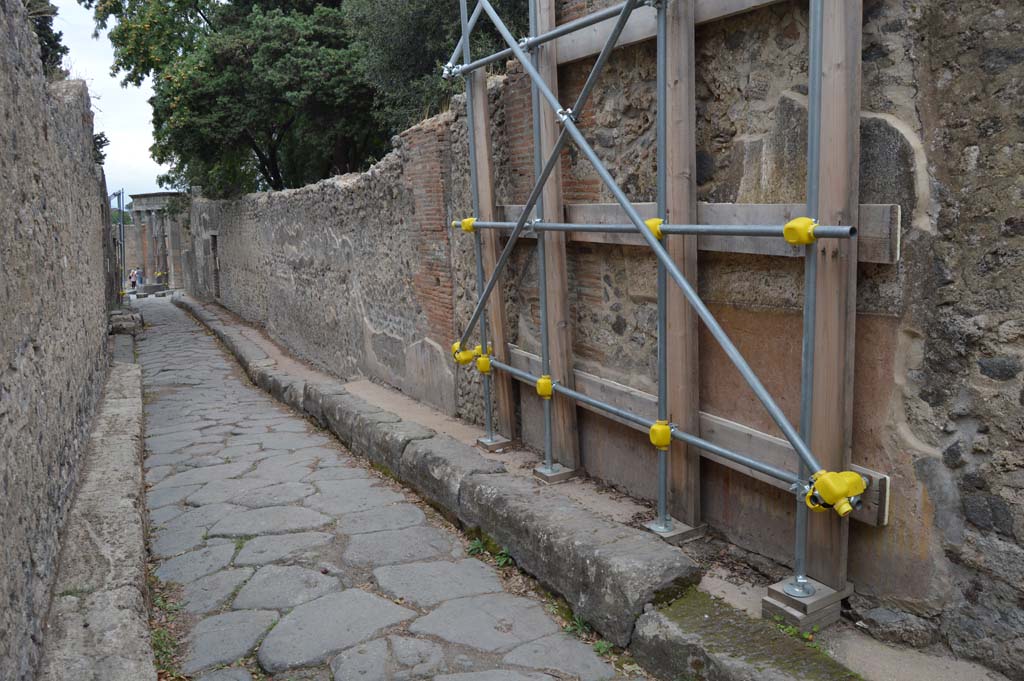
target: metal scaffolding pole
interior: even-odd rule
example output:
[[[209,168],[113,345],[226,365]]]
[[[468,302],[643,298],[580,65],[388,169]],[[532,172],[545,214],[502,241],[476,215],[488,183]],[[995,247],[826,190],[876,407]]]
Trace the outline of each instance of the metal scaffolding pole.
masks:
[[[468,140],[470,163],[470,179],[473,211],[475,215],[480,215],[477,154],[475,139],[475,125],[472,101],[472,82],[466,79],[466,97]],[[482,373],[482,385],[484,397],[484,417],[487,443],[494,443],[491,384],[489,374]],[[481,236],[479,232],[474,232],[474,245],[477,269],[477,288],[481,306],[487,302],[482,296],[484,277]],[[465,62],[470,61],[469,27],[467,0],[460,0],[460,10],[462,26],[462,54]],[[489,355],[486,317],[480,317],[480,335],[482,352]]]
[[[804,463],[812,470],[821,470],[821,466],[803,439],[794,428],[692,286],[675,265],[660,242],[646,225],[632,204],[604,166],[596,153],[576,126],[572,110],[563,110],[557,99],[532,65],[488,0],[480,0],[484,9],[529,76],[536,83],[538,91],[557,113],[563,125],[563,132],[567,132],[595,169],[602,181],[613,195],[637,230],[645,240],[681,290],[709,331],[738,370]]]
[[[712,443],[697,436],[672,428],[671,437],[727,459],[756,471],[790,484],[797,484],[799,480],[796,474],[770,465]],[[552,390],[577,402],[588,406],[632,424],[648,429],[655,424],[654,420],[640,416],[557,383],[553,381]],[[492,367],[505,372],[527,383],[535,384],[539,377],[497,360],[492,360]]]
[[[529,214],[540,198],[543,187],[551,173],[560,161],[560,152],[569,139],[568,131],[563,128],[535,184],[519,218],[512,230],[507,242],[499,257],[491,276],[459,342],[460,346],[465,346],[475,324],[479,321],[483,308],[497,283],[500,274],[512,253],[513,249],[527,222]],[[580,111],[585,105],[634,7],[638,4],[639,0],[627,0],[622,9],[620,16],[577,98],[573,108],[566,111]],[[530,70],[537,73],[530,62]]]
[[[666,3],[662,2],[657,5],[656,68],[656,168],[657,216],[664,221],[666,215],[667,189],[666,104],[667,100],[666,67],[667,52],[666,37]],[[658,420],[663,425],[668,425],[667,344],[667,276],[664,264],[659,258],[656,277],[657,299],[657,398]],[[647,526],[656,533],[669,533],[672,529],[672,522],[668,512],[668,466],[669,442],[656,446],[658,465],[657,518]]]
[[[446,64],[446,68],[450,70],[451,66],[457,63],[459,56],[463,54],[463,47],[466,42],[465,35],[461,35],[459,40],[450,58]],[[472,14],[469,19],[467,33],[471,33],[475,26],[482,12],[481,4],[477,3]]]
[[[550,357],[546,255],[545,238],[537,238],[538,291],[540,323],[542,375],[551,376]],[[553,416],[551,396],[542,396],[544,429],[543,441],[544,463],[534,471],[542,478],[553,479],[561,472],[561,467],[556,468],[553,458]],[[540,101],[536,87],[531,84],[533,129],[533,148],[535,178],[540,178],[543,169],[540,128],[537,124],[540,114]],[[529,20],[531,37],[537,33],[537,13],[536,0],[529,0]],[[535,221],[544,220],[544,204],[542,193],[537,200],[535,208]],[[533,57],[535,67],[538,67],[536,52]]]
[[[520,47],[530,51],[539,46],[563,36],[590,26],[620,14],[626,3],[620,3],[561,25],[550,31],[539,35],[534,35],[536,31],[535,27],[531,28],[530,37],[524,39],[519,42]],[[445,73],[453,75],[457,74],[464,75],[472,71],[492,63],[514,56],[513,52],[509,47],[498,52],[460,66],[453,66],[454,58],[446,66]]]
[[[659,228],[664,235],[691,235],[784,238],[784,225],[687,225],[663,224]],[[635,233],[637,228],[633,224],[613,223],[567,223],[537,222],[529,222],[526,232],[554,231],[559,232],[626,233]],[[829,226],[819,225],[814,228],[815,239],[834,238],[850,238],[856,235],[857,229],[851,226]],[[518,223],[503,221],[476,221],[473,226],[484,229],[511,229]]]
[[[119,246],[120,274],[121,280],[119,284],[119,291],[123,289],[126,276],[126,250],[125,235],[124,212],[125,205],[124,196],[124,188],[119,191],[119,240],[120,244]]]
[[[808,121],[807,188],[807,216],[814,218],[818,217],[820,174],[822,58],[823,0],[811,0],[809,11]],[[801,370],[800,435],[806,441],[810,441],[813,395],[815,328],[816,320],[817,270],[816,247],[812,244],[805,247],[803,334]],[[808,598],[816,593],[806,574],[808,520],[809,510],[805,502],[803,493],[798,488],[796,496],[794,571],[793,579],[782,588],[786,593],[797,598]],[[801,460],[799,472],[802,481],[819,469],[811,470]]]

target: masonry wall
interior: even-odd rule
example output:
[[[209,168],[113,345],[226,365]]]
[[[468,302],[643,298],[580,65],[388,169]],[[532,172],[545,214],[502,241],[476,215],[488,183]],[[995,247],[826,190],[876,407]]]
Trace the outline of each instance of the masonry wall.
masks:
[[[396,137],[396,149],[367,173],[336,178],[297,190],[247,196],[231,203],[194,199],[184,262],[191,263],[190,291],[205,299],[215,298],[247,320],[263,325],[275,339],[319,367],[343,376],[359,373],[382,380],[449,413],[456,413],[455,377],[446,348],[454,331],[452,277],[443,199],[445,190],[438,150],[447,145],[448,121],[435,119]]]
[[[103,177],[92,157],[92,114],[85,84],[75,80],[48,85],[43,77],[37,41],[29,26],[21,0],[0,0],[0,548],[0,677],[20,681],[33,679],[59,550],[59,533],[77,481],[86,435],[106,368],[106,295],[109,284],[104,262],[112,263]]]
[[[893,493],[889,527],[851,523],[850,575],[856,586],[855,608],[880,605],[912,614],[911,622],[929,637],[1018,679],[1024,678],[1024,582],[1022,578],[1024,398],[1021,376],[1024,353],[1024,241],[1021,93],[1024,56],[1012,37],[1024,19],[1019,2],[865,0],[860,202],[900,205],[903,251],[898,265],[859,265],[853,462],[891,474]],[[221,301],[241,315],[264,322],[277,338],[342,376],[357,370],[404,388],[410,377],[396,362],[383,367],[367,334],[366,287],[351,288],[366,275],[325,243],[360,230],[379,229],[361,210],[368,205],[392,215],[406,245],[439,254],[429,261],[366,247],[389,281],[422,281],[425,261],[446,285],[425,306],[445,305],[445,325],[431,326],[399,302],[394,305],[407,341],[423,337],[443,349],[468,319],[476,290],[471,238],[443,235],[447,222],[470,214],[463,102],[457,97],[451,111],[404,134],[396,151],[365,175],[339,178],[300,190],[252,196],[235,203],[199,201],[193,207],[193,253],[198,263],[206,245],[197,239],[196,224],[220,235]],[[790,1],[697,28],[698,189],[703,202],[802,203],[805,189],[807,28],[806,3]],[[569,243],[567,257],[576,367],[651,394],[655,389],[655,261],[642,248]],[[701,252],[699,291],[792,421],[798,417],[803,263],[798,259]],[[617,50],[580,124],[625,191],[636,201],[654,200],[654,44]],[[705,459],[702,471],[702,515],[710,525],[738,545],[785,563],[791,561],[793,501],[788,494]],[[533,176],[528,81],[514,66],[506,77],[490,82],[498,203],[523,203]],[[644,435],[580,409],[580,438],[585,471],[643,499],[655,496],[655,459]],[[774,426],[708,334],[700,336],[700,409],[775,434]],[[517,249],[501,287],[512,344],[539,353],[534,246],[526,242]],[[567,203],[612,200],[582,156],[569,151],[561,159]],[[459,372],[434,384],[459,416],[479,422],[482,413],[476,372]],[[539,404],[529,389],[519,390],[522,439],[539,446]],[[560,67],[561,99],[569,101],[583,84],[589,61]],[[560,5],[562,21],[613,3],[567,0]],[[332,304],[311,307],[310,276],[320,281]],[[415,192],[440,192],[441,208],[417,205]],[[333,335],[323,335],[317,313],[331,319]],[[428,130],[434,147],[411,145]],[[294,318],[270,308],[304,309]]]

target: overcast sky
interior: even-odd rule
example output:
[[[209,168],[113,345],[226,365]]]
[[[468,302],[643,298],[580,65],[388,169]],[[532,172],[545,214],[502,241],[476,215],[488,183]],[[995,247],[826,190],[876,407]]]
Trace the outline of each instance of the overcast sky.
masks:
[[[108,191],[112,193],[123,187],[127,195],[160,191],[156,181],[157,175],[164,171],[150,158],[149,149],[152,143],[151,111],[148,101],[152,93],[148,80],[142,87],[122,87],[118,78],[110,76],[110,68],[113,62],[112,48],[105,34],[97,38],[92,37],[94,26],[91,12],[83,8],[74,0],[53,0],[59,11],[54,23],[56,29],[63,32],[63,42],[71,49],[64,66],[70,70],[70,77],[85,80],[88,85],[95,117],[95,132],[105,132],[110,141],[105,166]]]

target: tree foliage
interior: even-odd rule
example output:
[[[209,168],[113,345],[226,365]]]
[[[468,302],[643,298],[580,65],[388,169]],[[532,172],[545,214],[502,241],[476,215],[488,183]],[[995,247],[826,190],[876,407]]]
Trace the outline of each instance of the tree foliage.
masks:
[[[53,29],[53,20],[57,13],[57,8],[47,0],[24,0],[24,4],[28,13],[30,22],[37,37],[40,48],[40,55],[45,75],[51,79],[62,79],[67,77],[67,72],[63,67],[63,59],[68,54],[69,48],[62,43],[63,33]]]
[[[138,85],[153,78],[154,159],[170,165],[170,172],[159,179],[163,186],[181,188],[200,184],[209,196],[224,196],[249,191],[300,186],[335,174],[361,169],[386,150],[389,136],[443,108],[459,83],[445,84],[439,73],[460,35],[459,4],[454,0],[120,0],[78,0],[93,11],[98,29],[108,28],[115,55],[112,73],[121,75],[125,85]],[[494,0],[516,34],[525,33],[527,0]],[[472,42],[475,55],[483,55],[502,46],[494,30],[483,17]]]
[[[106,148],[111,143],[104,131],[93,135],[93,154],[94,162],[99,165],[104,165],[106,158]]]
[[[386,141],[373,115],[374,92],[362,79],[356,47],[350,46],[341,7],[302,2],[167,2],[163,0],[105,0],[94,7],[98,26],[117,20],[109,35],[115,49],[114,73],[123,73],[125,84],[138,84],[153,77],[154,159],[172,166],[160,183],[177,189],[200,184],[211,197],[262,189],[296,187],[334,174],[358,170],[385,147]]]
[[[463,86],[459,78],[446,83],[440,77],[441,68],[450,56],[461,35],[460,9],[457,0],[346,0],[344,7],[354,42],[360,47],[362,72],[377,92],[379,119],[394,133],[446,108],[449,98]],[[470,45],[474,58],[487,55],[506,46],[485,15],[480,17]],[[528,28],[527,0],[494,0],[493,5],[515,35],[525,35]],[[470,11],[475,4],[470,0],[468,4]]]

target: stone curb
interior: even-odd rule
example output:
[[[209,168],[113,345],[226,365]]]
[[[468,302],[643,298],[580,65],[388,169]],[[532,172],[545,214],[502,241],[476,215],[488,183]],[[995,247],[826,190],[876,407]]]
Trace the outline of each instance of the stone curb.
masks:
[[[569,603],[575,613],[594,626],[609,641],[624,648],[630,643],[635,623],[647,604],[667,602],[701,580],[702,571],[678,549],[645,532],[597,517],[572,500],[560,495],[546,494],[533,480],[508,474],[502,464],[483,458],[475,449],[346,393],[343,383],[325,376],[323,381],[306,382],[290,376],[252,342],[191,298],[176,295],[172,301],[206,325],[233,353],[253,382],[280,400],[306,414],[336,435],[350,450],[415,490],[430,504],[471,531],[481,531],[507,550],[520,566]]]
[[[782,631],[768,620],[756,619],[697,589],[692,589],[667,607],[646,612],[637,621],[631,648],[636,658],[650,672],[660,678],[709,679],[735,681],[851,681],[862,678],[819,650]]]
[[[157,677],[150,640],[146,572],[144,485],[142,470],[143,417],[141,367],[132,361],[113,361],[91,433],[77,493],[63,531],[60,562],[55,581],[38,681],[57,681],[69,678],[114,681],[155,681]]]

